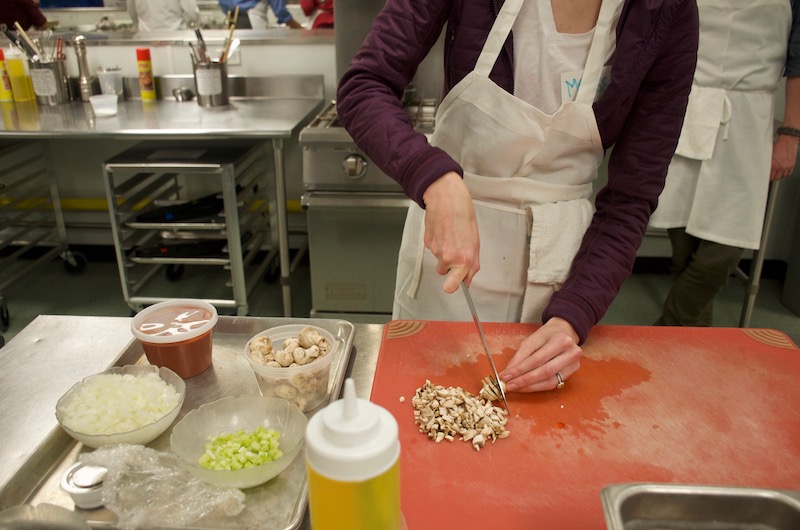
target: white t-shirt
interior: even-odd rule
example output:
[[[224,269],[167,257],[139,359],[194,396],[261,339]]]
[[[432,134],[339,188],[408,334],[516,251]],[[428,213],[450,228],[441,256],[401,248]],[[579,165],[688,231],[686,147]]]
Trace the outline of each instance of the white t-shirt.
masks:
[[[595,29],[583,34],[571,34],[559,33],[556,28],[550,0],[526,0],[513,26],[515,96],[527,102],[547,114],[553,115],[566,100],[574,100],[588,55]]]
[[[143,32],[161,30],[174,30],[188,27],[192,23],[198,23],[200,19],[199,9],[195,0],[128,0],[128,12],[139,31]]]

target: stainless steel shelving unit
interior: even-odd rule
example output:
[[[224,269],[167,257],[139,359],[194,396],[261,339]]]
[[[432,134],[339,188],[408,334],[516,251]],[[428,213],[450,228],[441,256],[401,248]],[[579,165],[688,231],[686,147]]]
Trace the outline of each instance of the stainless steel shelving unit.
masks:
[[[71,272],[80,272],[85,268],[86,260],[82,254],[69,250],[58,190],[49,153],[42,142],[19,142],[0,147],[0,331],[7,330],[10,322],[10,312],[3,290],[20,279],[34,268],[59,256],[63,259],[65,268]],[[18,259],[32,255],[33,250],[44,251],[32,259]]]
[[[219,266],[229,271],[229,298],[208,298],[202,291],[187,297],[204,299],[219,308],[235,308],[237,316],[248,314],[248,295],[279,252],[270,243],[266,173],[268,147],[264,142],[224,141],[194,141],[189,143],[144,142],[104,162],[103,171],[114,243],[124,299],[132,310],[137,311],[147,305],[171,299],[148,286],[159,271],[164,271],[168,279],[178,281],[187,265]],[[143,219],[144,215],[156,211],[169,212],[172,207],[184,208],[199,197],[191,197],[188,190],[194,183],[217,188],[212,194],[222,199],[220,212],[196,218],[181,216],[172,221],[165,219]],[[163,253],[151,251],[155,249],[166,249]]]

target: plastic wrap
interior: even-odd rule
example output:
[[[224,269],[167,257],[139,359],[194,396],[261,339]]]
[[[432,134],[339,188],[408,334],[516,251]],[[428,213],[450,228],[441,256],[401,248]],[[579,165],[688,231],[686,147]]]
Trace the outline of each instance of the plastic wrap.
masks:
[[[157,451],[140,445],[117,445],[98,448],[94,452],[81,454],[79,460],[88,464],[105,466],[108,470],[103,483],[103,498],[105,506],[116,514],[120,530],[132,530],[146,526],[162,527],[167,526],[186,526],[214,512],[232,517],[240,513],[245,507],[245,494],[236,488],[222,488],[204,482],[182,467],[175,454]]]

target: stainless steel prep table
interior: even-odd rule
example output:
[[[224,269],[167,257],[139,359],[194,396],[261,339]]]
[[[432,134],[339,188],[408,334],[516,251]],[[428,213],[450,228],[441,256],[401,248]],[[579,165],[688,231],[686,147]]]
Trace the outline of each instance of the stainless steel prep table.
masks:
[[[229,105],[215,108],[201,107],[195,100],[179,102],[173,99],[162,99],[152,102],[144,102],[138,99],[128,99],[120,102],[117,116],[96,118],[89,103],[80,101],[54,106],[2,102],[4,130],[0,130],[0,139],[18,139],[97,138],[139,140],[165,140],[250,138],[271,141],[274,162],[276,209],[274,213],[278,244],[284,316],[292,317],[292,304],[290,284],[290,265],[286,195],[286,180],[283,150],[285,141],[298,135],[300,131],[323,107],[323,76],[304,75],[263,78],[262,82],[247,80],[247,94],[253,93],[253,85],[263,88],[258,97],[231,97]],[[165,79],[161,81],[162,92],[176,83],[191,86],[191,76],[186,79],[180,78]]]
[[[15,494],[9,485],[19,472],[44,479],[52,470],[47,468],[54,458],[40,459],[31,457],[73,445],[72,441],[58,425],[55,416],[55,403],[74,383],[93,373],[102,371],[113,365],[134,339],[130,331],[130,318],[118,317],[96,317],[43,315],[38,317],[0,350],[0,423],[3,433],[0,441],[0,498],[12,498]],[[381,324],[355,324],[355,335],[346,377],[353,377],[358,396],[369,399],[383,328]],[[66,507],[72,508],[70,498],[64,493]],[[301,529],[311,528],[305,517]],[[0,503],[0,510],[10,507]],[[18,503],[27,501],[19,498]]]

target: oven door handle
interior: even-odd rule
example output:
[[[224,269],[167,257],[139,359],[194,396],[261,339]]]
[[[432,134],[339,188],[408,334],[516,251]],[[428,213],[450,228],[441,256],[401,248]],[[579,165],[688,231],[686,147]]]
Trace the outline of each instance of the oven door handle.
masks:
[[[398,194],[362,193],[346,192],[348,193],[326,192],[308,192],[301,197],[301,204],[304,209],[315,208],[383,208],[406,209],[414,202],[403,195]]]

